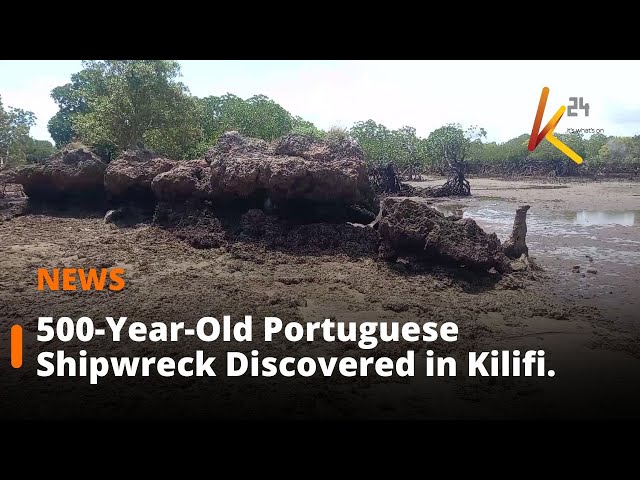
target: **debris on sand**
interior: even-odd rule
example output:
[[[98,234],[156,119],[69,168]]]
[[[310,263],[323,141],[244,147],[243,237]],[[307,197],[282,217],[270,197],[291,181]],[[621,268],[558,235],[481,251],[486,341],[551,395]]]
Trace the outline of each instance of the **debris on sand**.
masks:
[[[73,149],[65,149],[49,158],[41,163],[27,165],[18,169],[13,176],[12,181],[22,185],[26,195],[32,199],[40,199],[55,200],[67,197],[83,197],[102,198],[104,190],[103,186],[106,164],[87,148],[81,147]]]
[[[250,242],[279,250],[302,255],[322,255],[343,254],[353,257],[366,256],[373,257],[377,252],[379,240],[377,232],[370,228],[363,228],[344,223],[308,223],[300,224],[276,215],[269,215],[260,209],[251,209],[241,215],[217,212],[207,203],[181,205],[167,202],[161,202],[157,205],[153,223],[166,229],[196,248],[218,248],[233,243]]]
[[[156,176],[151,183],[151,188],[156,197],[160,201],[169,201],[174,202],[190,198],[206,199],[211,197],[211,170],[209,164],[203,159],[179,162],[175,167]]]
[[[243,137],[237,132],[227,132],[221,138],[218,144],[208,152],[205,158],[211,164],[211,187],[213,198],[225,200],[244,199],[255,197],[269,198],[276,204],[285,201],[306,200],[317,202],[354,204],[365,200],[369,192],[369,184],[363,152],[355,142],[346,139],[338,143],[320,142],[302,135],[290,134],[273,143]]]
[[[374,256],[378,248],[379,240],[378,234],[374,229],[343,223],[338,224],[324,223],[317,223],[297,224],[273,215],[266,215],[262,210],[252,209],[242,215],[240,222],[240,232],[239,239],[249,239],[265,245],[292,253],[311,255],[324,254],[344,254],[350,256]]]
[[[524,288],[525,284],[521,281],[517,279],[510,275],[505,276],[497,283],[496,288],[502,290],[516,290]]]
[[[187,203],[180,205],[164,202],[159,202],[156,207],[153,219],[153,223],[168,229],[180,239],[185,241],[194,248],[205,249],[222,247],[228,243],[227,233],[220,220],[208,206],[204,205]]]
[[[114,197],[125,198],[139,198],[146,199],[153,198],[151,187],[152,181],[157,175],[171,170],[178,162],[160,157],[148,150],[131,150],[125,152],[109,164],[104,175],[104,189]]]
[[[381,216],[378,229],[382,241],[379,251],[379,258],[394,260],[399,256],[410,256],[419,261],[433,261],[463,265],[471,269],[487,271],[493,267],[500,273],[511,271],[509,261],[505,256],[498,238],[495,233],[487,234],[472,219],[450,219],[431,207],[422,197],[387,197],[381,203]]]
[[[526,220],[527,211],[530,209],[530,205],[524,205],[519,207],[516,211],[512,232],[509,238],[504,242],[503,249],[506,256],[512,259],[517,259],[522,255],[528,256],[528,248],[526,244],[527,225]]]
[[[122,217],[123,213],[123,209],[119,208],[120,209],[112,209],[107,211],[105,215],[103,220],[105,224],[112,223],[113,223],[117,220]]]
[[[516,272],[529,271],[543,271],[542,267],[541,267],[534,261],[534,257],[530,257],[526,254],[523,253],[518,259],[513,260],[510,262],[512,271]]]
[[[22,190],[22,186],[14,183],[9,183],[9,180],[13,181],[13,176],[0,173],[0,222],[14,218],[21,215],[25,214],[26,210],[26,200]]]
[[[591,268],[587,268],[586,272],[592,274],[597,274],[598,272],[599,271],[595,268],[589,267]]]

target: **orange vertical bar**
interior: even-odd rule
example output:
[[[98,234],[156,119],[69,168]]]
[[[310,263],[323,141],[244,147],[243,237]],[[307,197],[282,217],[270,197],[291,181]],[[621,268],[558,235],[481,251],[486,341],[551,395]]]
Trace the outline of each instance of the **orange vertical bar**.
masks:
[[[21,325],[13,325],[11,328],[11,363],[12,367],[17,369],[21,367],[23,362],[23,331]]]
[[[528,151],[534,151],[537,146],[542,140],[544,136],[539,136],[540,128],[542,119],[545,109],[547,101],[549,94],[549,87],[543,87],[535,117],[533,126],[528,146]]]

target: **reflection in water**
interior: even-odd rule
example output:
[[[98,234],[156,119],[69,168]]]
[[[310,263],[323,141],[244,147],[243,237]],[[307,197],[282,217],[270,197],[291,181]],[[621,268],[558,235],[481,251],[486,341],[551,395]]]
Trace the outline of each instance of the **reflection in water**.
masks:
[[[527,223],[530,246],[545,252],[546,255],[579,261],[584,259],[586,253],[601,261],[607,261],[628,266],[640,265],[640,253],[637,246],[640,241],[628,238],[626,232],[620,237],[609,237],[610,228],[618,226],[631,227],[640,225],[640,210],[633,210],[613,212],[609,211],[567,211],[563,212],[543,209],[532,209],[527,216]],[[458,204],[435,204],[435,208],[446,216],[453,216],[474,219],[484,229],[489,232],[495,232],[503,242],[511,232],[516,207],[513,203],[497,201],[484,204],[480,206],[466,206]],[[558,238],[557,242],[548,242],[550,237]],[[593,242],[598,243],[597,247],[588,244]],[[637,235],[629,231],[628,235]]]
[[[574,225],[584,226],[607,225],[633,226],[640,223],[640,211],[623,211],[619,212],[597,211],[588,211],[584,210],[576,212],[544,212],[541,216],[535,212],[531,212],[528,216],[528,223],[535,226],[545,226],[556,227]],[[492,204],[488,206],[463,208],[459,205],[444,205],[434,205],[435,209],[447,216],[455,216],[474,219],[495,224],[512,225],[516,208],[512,205],[504,205]]]
[[[614,212],[592,211],[580,211],[575,214],[574,224],[581,225],[610,225],[633,226],[636,222],[636,212],[631,211],[629,212]]]

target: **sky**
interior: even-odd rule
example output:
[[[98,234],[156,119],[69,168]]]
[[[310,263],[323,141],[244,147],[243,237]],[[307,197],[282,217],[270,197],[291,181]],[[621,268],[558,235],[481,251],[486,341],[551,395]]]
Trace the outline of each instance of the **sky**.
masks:
[[[449,123],[458,123],[465,127],[475,125],[487,130],[487,140],[502,142],[524,133],[530,133],[542,88],[548,86],[550,93],[543,121],[543,126],[561,105],[570,106],[570,97],[583,97],[583,104],[589,104],[589,115],[578,109],[578,116],[570,117],[565,114],[555,131],[563,134],[569,129],[600,129],[607,135],[640,135],[640,61],[339,61],[229,61],[180,61],[183,81],[192,94],[200,97],[230,93],[246,98],[258,94],[266,95],[292,113],[312,122],[318,127],[326,130],[333,126],[350,127],[354,122],[372,119],[392,129],[407,125],[415,128],[419,136],[425,137],[436,128]],[[51,88],[69,82],[71,75],[82,68],[81,61],[25,61],[0,61],[0,94],[4,105],[31,110],[37,117],[37,124],[30,132],[35,139],[49,140],[47,122],[58,110],[50,96]]]

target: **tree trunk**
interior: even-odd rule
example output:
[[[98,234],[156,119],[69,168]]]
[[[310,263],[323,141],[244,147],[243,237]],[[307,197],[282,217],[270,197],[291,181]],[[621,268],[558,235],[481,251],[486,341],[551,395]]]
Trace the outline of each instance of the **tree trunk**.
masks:
[[[465,166],[464,162],[450,162],[450,171],[448,175],[447,181],[440,189],[441,196],[467,196],[471,195],[470,186],[469,182],[465,178]]]

